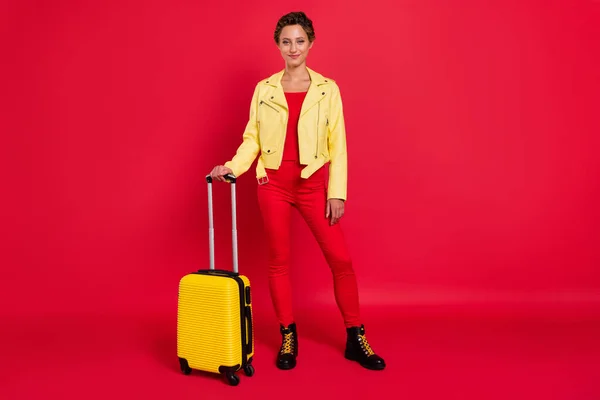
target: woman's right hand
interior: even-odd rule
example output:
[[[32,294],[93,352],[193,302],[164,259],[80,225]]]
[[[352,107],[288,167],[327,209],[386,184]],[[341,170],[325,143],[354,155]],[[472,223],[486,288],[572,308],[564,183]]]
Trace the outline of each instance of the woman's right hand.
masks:
[[[210,174],[211,178],[218,181],[224,182],[228,181],[223,177],[228,174],[232,174],[233,176],[233,172],[230,168],[220,165],[214,167]]]

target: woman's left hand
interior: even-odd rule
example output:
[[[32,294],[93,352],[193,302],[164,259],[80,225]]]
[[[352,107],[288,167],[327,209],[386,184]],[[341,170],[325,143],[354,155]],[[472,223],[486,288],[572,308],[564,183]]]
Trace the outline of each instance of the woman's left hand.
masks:
[[[330,199],[327,201],[326,214],[326,218],[330,218],[330,225],[335,225],[344,214],[344,201],[340,199]]]

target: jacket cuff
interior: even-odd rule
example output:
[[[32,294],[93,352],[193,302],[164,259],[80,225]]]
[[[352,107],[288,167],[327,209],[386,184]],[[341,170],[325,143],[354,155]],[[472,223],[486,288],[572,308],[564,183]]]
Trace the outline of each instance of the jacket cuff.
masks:
[[[347,199],[347,195],[345,190],[337,190],[334,188],[330,188],[328,191],[327,200],[334,199],[340,199],[344,201],[348,200]]]
[[[233,173],[236,178],[243,174],[240,170],[232,161],[229,161],[224,164],[225,167],[230,168],[233,172]]]

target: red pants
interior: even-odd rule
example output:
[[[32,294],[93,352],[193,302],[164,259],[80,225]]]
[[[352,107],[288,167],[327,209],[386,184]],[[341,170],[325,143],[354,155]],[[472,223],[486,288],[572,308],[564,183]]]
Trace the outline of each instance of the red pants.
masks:
[[[275,311],[281,325],[286,326],[293,322],[291,285],[289,275],[290,251],[290,222],[292,206],[296,208],[307,223],[318,243],[332,272],[333,278],[335,299],[344,321],[346,327],[360,326],[359,303],[356,279],[352,264],[339,223],[331,226],[325,216],[327,184],[324,166],[307,179],[300,178],[300,172],[303,167],[295,161],[283,161],[279,170],[267,170],[269,182],[258,187],[258,199],[268,240],[269,254],[269,287]]]

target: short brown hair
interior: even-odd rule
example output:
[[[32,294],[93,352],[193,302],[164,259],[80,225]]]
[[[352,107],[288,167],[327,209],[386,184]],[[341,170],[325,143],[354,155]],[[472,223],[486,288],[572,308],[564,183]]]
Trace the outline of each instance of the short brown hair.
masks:
[[[294,25],[298,25],[302,26],[308,37],[309,42],[313,42],[315,39],[315,34],[312,21],[308,18],[304,12],[291,12],[281,17],[278,22],[274,33],[274,37],[276,44],[279,44],[280,35],[282,30],[285,26]]]

